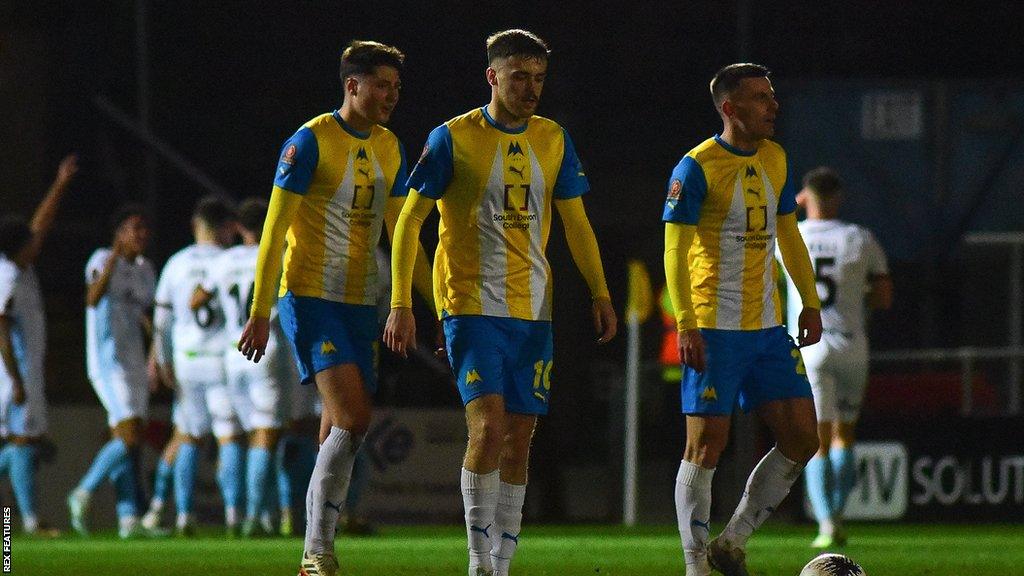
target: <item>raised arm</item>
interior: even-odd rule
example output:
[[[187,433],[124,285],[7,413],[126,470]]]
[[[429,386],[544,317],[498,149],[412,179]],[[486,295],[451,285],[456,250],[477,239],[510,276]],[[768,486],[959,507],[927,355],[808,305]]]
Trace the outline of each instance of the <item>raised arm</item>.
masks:
[[[615,336],[617,329],[617,318],[611,303],[596,238],[586,213],[581,196],[568,199],[555,200],[555,205],[563,222],[567,241],[573,259],[589,287],[593,301],[592,310],[595,329],[599,333],[598,343],[605,343]]]
[[[395,225],[392,250],[392,289],[391,310],[384,330],[384,343],[394,352],[405,357],[408,350],[416,347],[416,330],[415,321],[411,308],[412,302],[411,289],[417,256],[418,237],[424,220],[434,207],[436,201],[412,190],[407,198]]]
[[[30,265],[36,260],[46,238],[52,227],[57,211],[72,179],[78,170],[77,156],[69,155],[60,162],[55,179],[32,216],[30,223],[30,230],[32,235],[29,241],[14,258],[17,264],[22,267]]]
[[[777,229],[778,243],[784,265],[800,295],[803,308],[799,316],[797,341],[801,347],[811,345],[819,341],[821,336],[820,302],[817,292],[815,278],[808,251],[797,226],[795,211],[777,216]]]

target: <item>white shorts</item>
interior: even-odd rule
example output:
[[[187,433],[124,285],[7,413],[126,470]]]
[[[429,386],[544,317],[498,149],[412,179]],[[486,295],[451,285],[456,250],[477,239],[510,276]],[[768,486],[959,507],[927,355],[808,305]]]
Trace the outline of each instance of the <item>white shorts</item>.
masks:
[[[268,374],[266,369],[242,359],[247,364],[242,364],[232,360],[228,361],[228,379],[227,388],[232,406],[240,421],[242,428],[247,432],[262,428],[281,428],[284,423],[284,405],[282,397],[282,382]]]
[[[868,345],[866,337],[862,335],[851,338],[836,333],[826,332],[819,343],[802,349],[801,353],[813,393],[818,422],[838,422],[851,423],[858,419],[866,388],[868,376]]]
[[[48,429],[47,414],[47,405],[44,393],[41,386],[31,386],[26,382],[26,400],[22,405],[16,405],[13,401],[13,388],[10,384],[9,379],[5,378],[0,385],[0,435],[5,437],[9,436],[36,437],[44,435]]]
[[[116,370],[101,378],[91,379],[91,383],[102,404],[108,413],[108,426],[112,428],[121,422],[134,418],[145,418],[148,411],[149,393],[146,373],[131,374],[121,370]]]
[[[232,406],[224,376],[222,363],[216,364],[222,369],[209,371],[202,377],[197,377],[198,371],[186,362],[182,363],[176,357],[175,366],[175,374],[178,386],[177,402],[173,415],[174,425],[192,437],[201,437],[212,431],[217,438],[225,438],[240,434],[242,430]],[[183,377],[178,367],[186,368],[183,372],[189,377]]]

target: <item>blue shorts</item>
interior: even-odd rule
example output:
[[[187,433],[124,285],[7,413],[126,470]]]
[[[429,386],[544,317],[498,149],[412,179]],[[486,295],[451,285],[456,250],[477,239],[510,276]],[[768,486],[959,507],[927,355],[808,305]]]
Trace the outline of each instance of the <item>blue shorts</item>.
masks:
[[[553,346],[551,323],[546,321],[532,321],[510,318],[466,315],[445,317],[444,324],[447,352],[464,405],[481,396],[488,394],[501,394],[504,398],[506,411],[513,413],[543,415],[547,413],[551,381]]]
[[[376,392],[377,384],[376,376],[379,328],[377,306],[345,304],[313,297],[294,296],[289,290],[278,302],[279,319],[283,330],[292,347],[299,370],[300,382],[304,385],[313,382],[317,373],[333,366],[345,364],[355,364],[360,369],[366,391],[371,395]]]
[[[681,390],[682,410],[683,414],[730,415],[737,400],[744,411],[750,411],[769,401],[797,398],[813,398],[799,350],[783,326],[765,329],[749,331],[734,330],[700,329],[705,345],[706,370],[702,373],[684,365]]]

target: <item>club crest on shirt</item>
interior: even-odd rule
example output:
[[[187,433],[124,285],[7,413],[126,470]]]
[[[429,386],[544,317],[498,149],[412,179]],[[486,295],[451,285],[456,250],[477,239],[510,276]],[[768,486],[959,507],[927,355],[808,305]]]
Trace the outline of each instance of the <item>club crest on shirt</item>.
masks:
[[[680,179],[673,179],[671,183],[667,198],[670,201],[677,200],[680,198],[682,187]]]

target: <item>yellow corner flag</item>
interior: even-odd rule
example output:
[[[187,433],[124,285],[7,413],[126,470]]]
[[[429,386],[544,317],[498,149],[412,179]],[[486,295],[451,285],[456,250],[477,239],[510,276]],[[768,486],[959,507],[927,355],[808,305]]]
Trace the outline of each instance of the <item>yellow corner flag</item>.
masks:
[[[653,307],[653,295],[648,272],[644,264],[638,260],[630,260],[628,264],[628,297],[626,315],[628,319],[634,318],[639,322],[644,322],[651,314]]]

